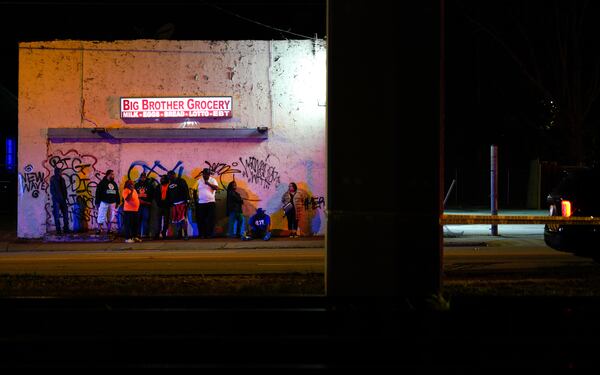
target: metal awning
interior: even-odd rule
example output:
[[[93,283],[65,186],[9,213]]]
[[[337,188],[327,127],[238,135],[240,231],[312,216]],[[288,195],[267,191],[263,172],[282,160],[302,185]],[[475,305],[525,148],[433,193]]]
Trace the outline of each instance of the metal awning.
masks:
[[[48,139],[54,142],[100,141],[135,141],[183,141],[230,140],[234,139],[238,140],[259,141],[268,139],[268,128],[264,127],[256,128],[230,128],[228,129],[220,128],[108,128],[48,128]]]

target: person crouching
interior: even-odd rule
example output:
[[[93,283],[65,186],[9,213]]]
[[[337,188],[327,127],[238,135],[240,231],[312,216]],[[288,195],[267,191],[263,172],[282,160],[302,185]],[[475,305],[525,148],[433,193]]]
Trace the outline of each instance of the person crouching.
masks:
[[[244,240],[261,239],[268,241],[271,237],[271,222],[270,217],[262,208],[258,208],[255,214],[250,219],[248,223],[249,225],[249,230],[247,235],[241,238]]]

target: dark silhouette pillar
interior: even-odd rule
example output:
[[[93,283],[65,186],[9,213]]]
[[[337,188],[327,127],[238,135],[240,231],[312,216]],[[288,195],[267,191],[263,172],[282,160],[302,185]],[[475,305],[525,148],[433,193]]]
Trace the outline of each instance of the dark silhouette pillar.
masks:
[[[423,298],[439,292],[441,280],[442,227],[439,220],[442,209],[443,101],[442,0],[432,0],[396,3],[386,1],[328,0],[327,69],[328,224],[327,233],[326,288],[328,297],[395,297]]]

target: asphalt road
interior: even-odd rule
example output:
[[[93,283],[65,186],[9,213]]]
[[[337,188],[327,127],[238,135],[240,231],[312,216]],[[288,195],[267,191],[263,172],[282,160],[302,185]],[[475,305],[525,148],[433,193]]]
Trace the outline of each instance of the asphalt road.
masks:
[[[274,248],[250,249],[246,248],[226,249],[174,250],[137,250],[124,247],[109,250],[49,251],[24,251],[0,253],[0,273],[17,274],[60,275],[142,275],[195,274],[248,274],[271,273],[323,273],[325,268],[325,248]],[[482,246],[478,240],[469,246],[451,246],[444,249],[444,269],[449,271],[470,270],[488,270],[496,272],[503,270],[529,270],[593,264],[593,260],[556,251],[548,247],[538,238],[508,238],[491,242]]]
[[[95,275],[99,276],[116,275],[162,275],[185,274],[191,275],[206,274],[248,274],[271,273],[324,273],[324,248],[304,248],[262,249],[198,250],[120,250],[98,251],[8,252],[0,253],[0,273],[11,274],[66,275]]]
[[[580,266],[594,264],[592,259],[554,250],[546,246],[542,240],[530,240],[524,241],[512,241],[512,243],[499,246],[468,246],[446,247],[444,251],[444,269],[452,271],[459,270],[487,270],[496,272],[501,271],[536,270],[569,266]]]

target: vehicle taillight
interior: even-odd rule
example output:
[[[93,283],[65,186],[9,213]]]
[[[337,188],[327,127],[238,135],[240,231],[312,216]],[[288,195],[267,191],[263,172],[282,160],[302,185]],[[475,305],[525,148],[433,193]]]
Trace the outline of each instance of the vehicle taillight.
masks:
[[[572,211],[571,202],[567,200],[563,200],[561,203],[562,215],[564,217],[570,217],[572,213]]]

